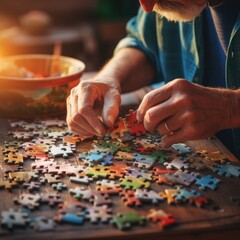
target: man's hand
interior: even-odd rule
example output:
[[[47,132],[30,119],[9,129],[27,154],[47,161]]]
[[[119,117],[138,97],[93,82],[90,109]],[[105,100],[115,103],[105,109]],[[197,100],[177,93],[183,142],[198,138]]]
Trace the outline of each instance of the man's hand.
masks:
[[[213,135],[218,131],[223,129],[236,127],[239,123],[239,117],[236,119],[234,115],[239,116],[239,102],[238,98],[235,97],[234,90],[217,89],[204,87],[197,84],[191,83],[183,79],[176,79],[161,88],[152,91],[145,96],[137,111],[137,116],[139,121],[143,121],[146,129],[151,132],[158,131],[164,135],[162,144],[166,147],[170,147],[172,144],[191,140],[202,139]]]
[[[120,100],[120,87],[117,81],[110,79],[95,79],[91,80],[83,80],[77,87],[73,88],[70,95],[67,100],[67,122],[70,130],[75,133],[81,136],[97,135],[100,136],[104,135],[106,132],[105,127],[112,127],[117,116],[119,112]]]

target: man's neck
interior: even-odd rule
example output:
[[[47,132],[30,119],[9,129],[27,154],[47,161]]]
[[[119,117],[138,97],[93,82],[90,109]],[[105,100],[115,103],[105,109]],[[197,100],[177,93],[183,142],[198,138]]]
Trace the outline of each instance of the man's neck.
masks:
[[[210,7],[216,7],[224,3],[226,0],[209,0],[208,4],[209,4]]]

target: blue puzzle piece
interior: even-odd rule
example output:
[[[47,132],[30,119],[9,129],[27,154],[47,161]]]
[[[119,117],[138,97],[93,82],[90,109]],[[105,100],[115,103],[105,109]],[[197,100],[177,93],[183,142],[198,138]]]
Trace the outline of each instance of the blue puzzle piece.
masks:
[[[101,164],[100,165],[104,166],[108,166],[113,165],[113,158],[115,158],[111,155],[105,155],[103,159],[102,160]]]
[[[69,223],[74,224],[81,225],[83,224],[85,219],[85,215],[79,215],[75,213],[63,213],[65,214],[61,214],[55,217],[55,220],[61,222]]]
[[[175,195],[175,199],[178,201],[185,201],[191,198],[192,197],[202,196],[201,195],[201,193],[194,190],[189,191],[184,189],[182,189]]]
[[[217,173],[219,175],[229,177],[233,176],[240,177],[240,166],[229,164],[231,163],[228,163],[224,165],[217,165],[214,169],[213,167],[213,171]]]
[[[104,158],[106,155],[107,154],[96,152],[89,152],[89,154],[83,153],[79,154],[79,159],[81,159],[87,164],[90,166],[93,166],[100,163]]]
[[[217,185],[220,181],[220,179],[215,178],[210,175],[206,176],[196,177],[196,181],[195,184],[200,185],[199,188],[199,189],[204,190],[207,188],[209,188],[213,190],[215,190],[217,186]]]

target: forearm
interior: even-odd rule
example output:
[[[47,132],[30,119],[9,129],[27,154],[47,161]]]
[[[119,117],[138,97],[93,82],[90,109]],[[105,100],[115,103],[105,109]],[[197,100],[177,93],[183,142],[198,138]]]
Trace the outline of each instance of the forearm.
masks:
[[[229,127],[227,128],[240,128],[240,89],[236,90],[228,90],[230,95],[229,98],[229,106],[226,107],[230,109],[229,118]]]
[[[155,70],[153,65],[144,53],[137,49],[131,48],[124,48],[119,51],[104,67],[101,71],[97,74],[96,79],[110,79],[111,81],[118,82],[121,88],[121,93],[126,92],[134,90],[147,85],[153,81],[155,74]]]

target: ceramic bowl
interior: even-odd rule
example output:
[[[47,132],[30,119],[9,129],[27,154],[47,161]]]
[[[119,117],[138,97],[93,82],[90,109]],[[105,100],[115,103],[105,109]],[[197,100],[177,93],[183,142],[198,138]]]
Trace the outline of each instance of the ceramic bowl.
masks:
[[[66,99],[69,94],[71,89],[78,84],[85,69],[85,65],[82,61],[68,57],[62,56],[56,60],[56,58],[52,55],[43,55],[34,54],[30,55],[22,55],[6,57],[0,60],[0,116],[11,118],[19,118],[23,119],[30,118],[38,118],[56,116],[63,116],[66,112]]]

